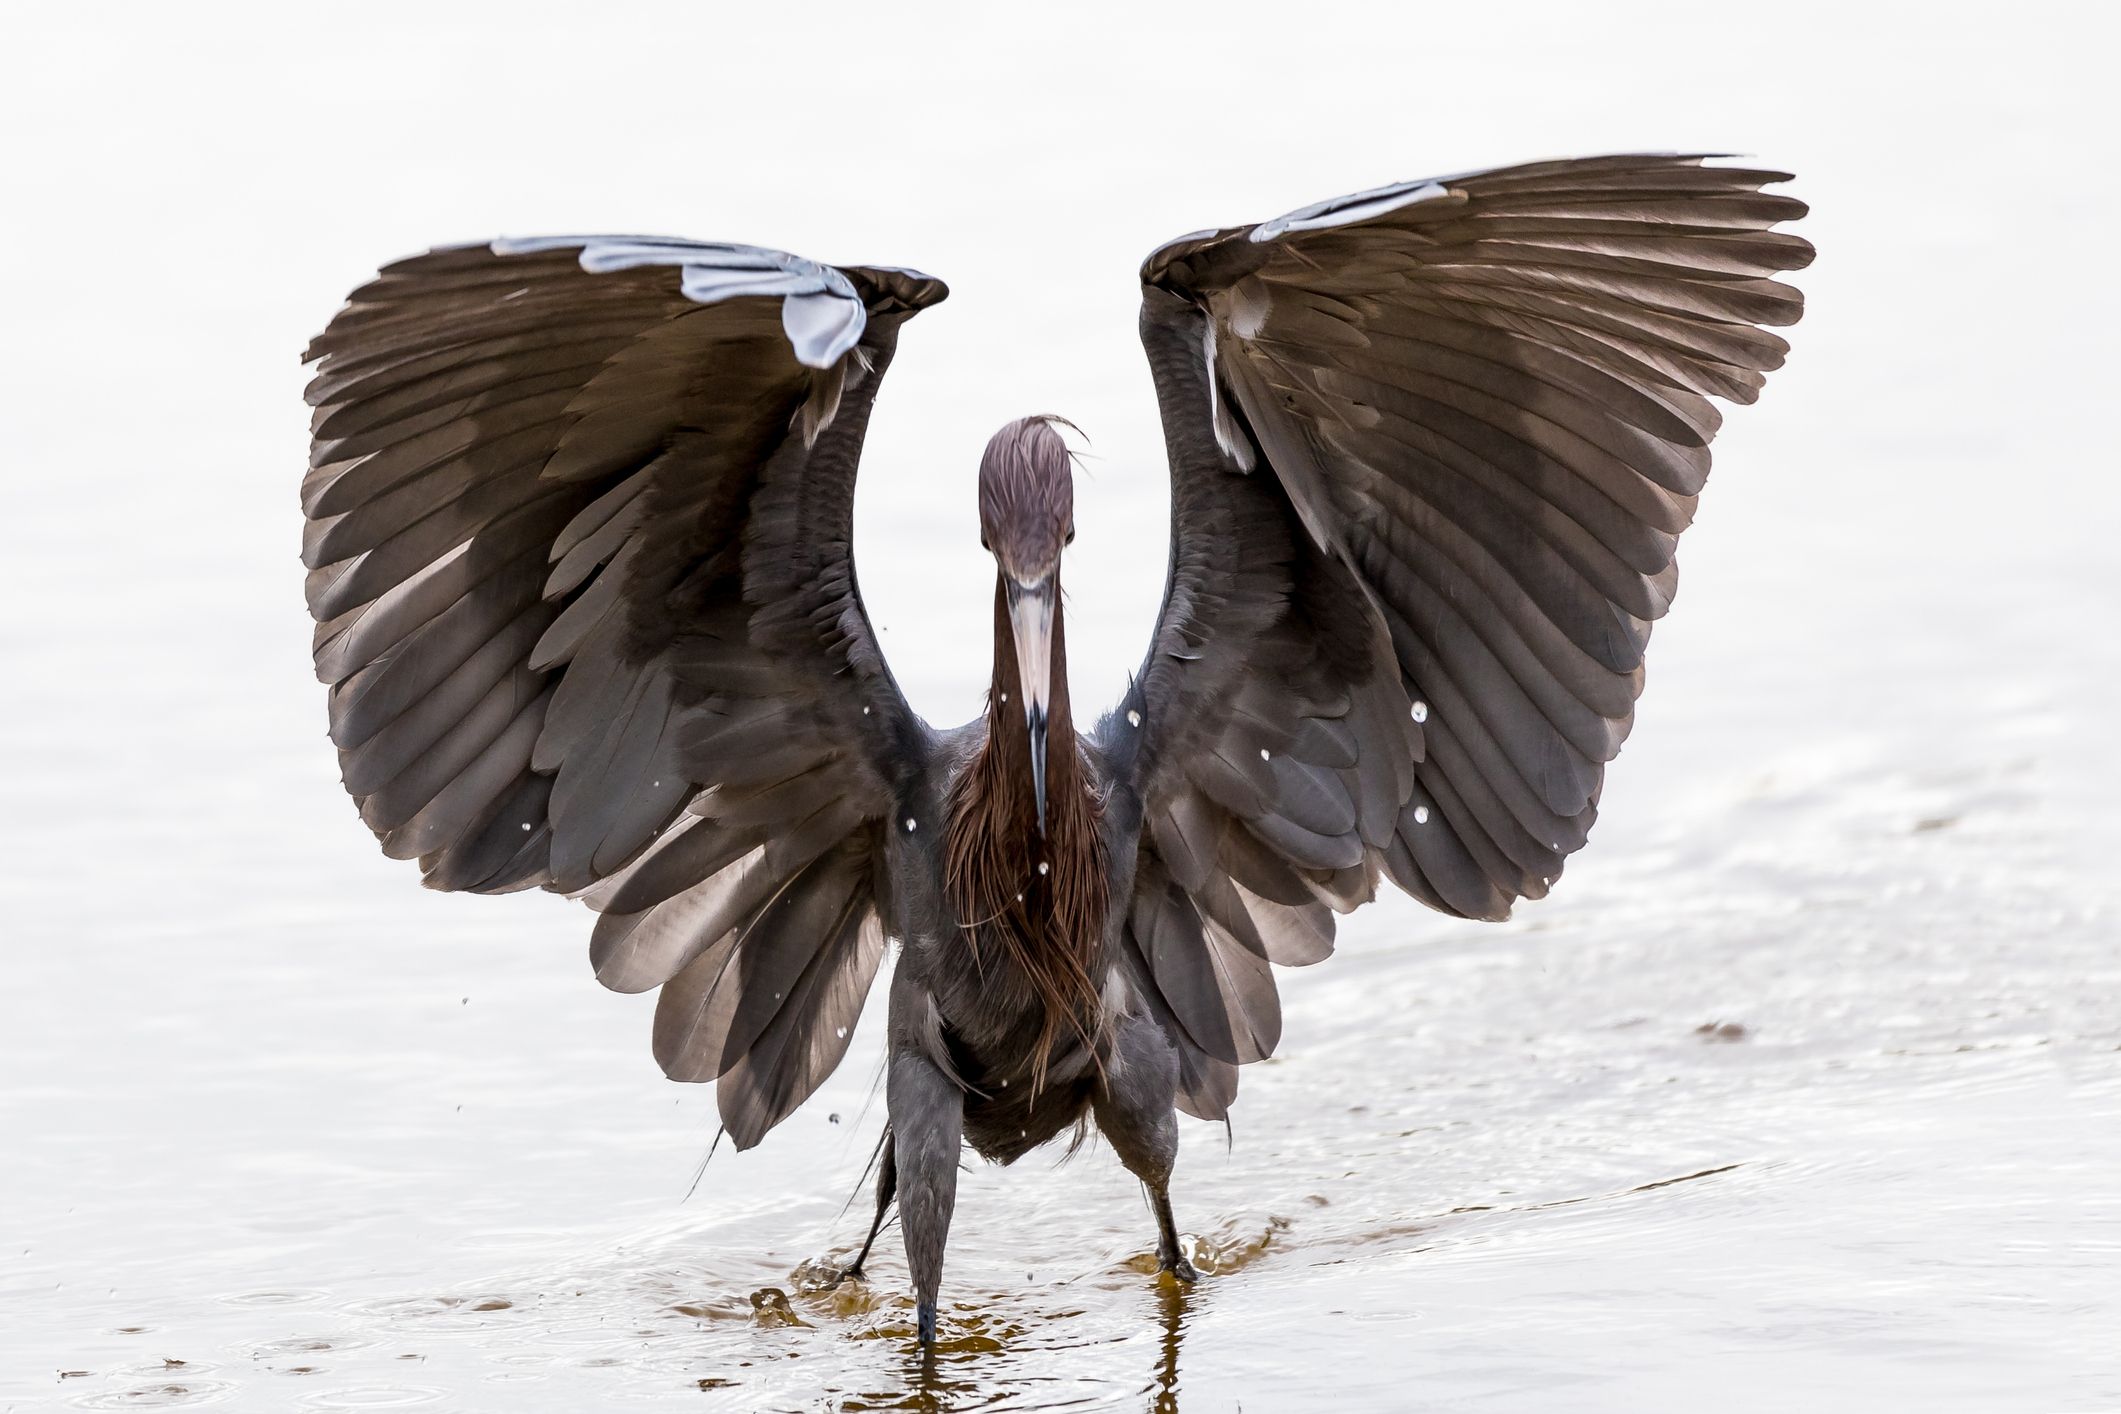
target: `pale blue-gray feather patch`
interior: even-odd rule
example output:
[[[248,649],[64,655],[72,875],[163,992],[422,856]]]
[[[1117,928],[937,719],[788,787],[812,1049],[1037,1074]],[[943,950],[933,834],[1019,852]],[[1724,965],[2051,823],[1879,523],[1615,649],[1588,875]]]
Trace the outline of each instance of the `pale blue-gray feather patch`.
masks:
[[[797,359],[808,367],[830,368],[858,342],[866,325],[867,309],[847,278],[838,269],[786,253],[755,246],[636,236],[557,236],[495,240],[490,249],[503,257],[579,247],[581,268],[591,273],[604,273],[650,265],[678,266],[683,295],[706,305],[738,297],[780,298],[783,302],[783,324]]]

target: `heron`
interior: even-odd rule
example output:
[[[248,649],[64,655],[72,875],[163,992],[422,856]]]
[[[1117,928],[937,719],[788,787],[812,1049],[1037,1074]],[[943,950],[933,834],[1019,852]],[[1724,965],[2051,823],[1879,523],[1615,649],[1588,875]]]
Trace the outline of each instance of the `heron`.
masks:
[[[1171,500],[1168,576],[1148,649],[1101,719],[1079,725],[1069,701],[1062,568],[1075,535],[1071,453],[1056,416],[1022,417],[994,434],[977,469],[980,537],[993,559],[991,687],[979,718],[937,729],[912,710],[887,665],[855,575],[851,511],[868,419],[905,324],[948,290],[914,269],[819,263],[760,247],[634,236],[537,237],[440,248],[381,268],[309,346],[313,441],[302,496],[314,655],[345,784],[388,857],[417,860],[428,887],[487,894],[537,887],[587,900],[595,976],[621,993],[658,989],[652,1049],[669,1078],[714,1084],[723,1132],[745,1150],[798,1108],[838,1066],[889,949],[884,1127],[869,1236],[845,1271],[856,1278],[896,1204],[924,1346],[932,1346],[962,1149],[1003,1164],[1091,1125],[1147,1191],[1161,1273],[1196,1280],[1170,1201],[1179,1114],[1227,1120],[1242,1067],[1274,1052],[1282,1029],[1273,968],[1313,965],[1333,952],[1336,921],[1389,883],[1442,914],[1493,921],[1549,891],[1594,824],[1605,769],[1630,731],[1650,629],[1674,597],[1676,545],[1705,482],[1723,404],[1749,404],[1785,356],[1803,296],[1775,276],[1810,263],[1785,174],[1685,154],[1553,160],[1399,183],[1165,243],[1140,266],[1140,331],[1163,427]]]

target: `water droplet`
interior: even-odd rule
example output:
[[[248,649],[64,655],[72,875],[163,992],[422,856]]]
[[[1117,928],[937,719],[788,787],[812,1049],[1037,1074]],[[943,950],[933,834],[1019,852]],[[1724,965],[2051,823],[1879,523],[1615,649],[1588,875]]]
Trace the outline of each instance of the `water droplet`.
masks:
[[[917,827],[917,821],[912,817],[908,817],[904,823],[905,830],[910,833],[915,831]]]
[[[1024,895],[1019,891],[1015,896],[1016,901],[1020,903],[1023,901]]]
[[[1260,757],[1263,761],[1267,761],[1271,759],[1270,751],[1266,748],[1261,748],[1259,753]]]
[[[1410,713],[1413,720],[1418,723],[1425,722],[1428,716],[1429,709],[1425,701],[1417,700],[1411,704]]]
[[[1127,714],[1127,719],[1130,726],[1138,728],[1141,724],[1142,718],[1140,712],[1136,710],[1130,709]]]
[[[1037,872],[1042,876],[1048,875],[1050,871],[1050,866],[1048,862],[1044,861],[1040,861],[1037,867]]]
[[[1008,695],[1006,691],[1003,691],[1000,695],[1000,701],[1003,703],[1007,703],[1008,699]]]
[[[844,1039],[847,1035],[847,1028],[843,1026],[836,1028],[836,1034],[837,1038]]]
[[[1026,1138],[1028,1137],[1028,1133],[1027,1129],[1020,1129],[1020,1137]]]
[[[1009,1084],[1009,1080],[1005,1078],[1000,1080],[1000,1088],[1007,1088]]]
[[[521,823],[520,829],[528,833],[532,828],[531,822],[526,821]]]
[[[1430,813],[1428,807],[1424,805],[1418,805],[1413,812],[1414,821],[1418,824],[1424,824],[1428,822]]]
[[[871,708],[865,704],[862,709],[862,714],[866,716],[871,714]]]

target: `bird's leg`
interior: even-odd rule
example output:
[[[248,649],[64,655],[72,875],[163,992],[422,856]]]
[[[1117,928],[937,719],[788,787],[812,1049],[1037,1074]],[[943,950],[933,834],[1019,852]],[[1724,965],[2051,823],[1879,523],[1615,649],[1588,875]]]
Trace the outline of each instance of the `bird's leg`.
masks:
[[[936,1338],[937,1303],[944,1253],[954,1204],[963,1127],[963,1094],[927,1056],[908,1050],[893,1056],[886,1083],[904,1243],[916,1293],[920,1343],[931,1346]]]
[[[1121,1022],[1114,1043],[1114,1062],[1106,1066],[1106,1080],[1093,1103],[1096,1122],[1127,1169],[1145,1185],[1157,1222],[1159,1269],[1189,1284],[1199,1277],[1182,1250],[1167,1190],[1178,1143],[1175,1109],[1178,1058],[1159,1028],[1147,1017],[1128,1017]]]
[[[875,1213],[872,1225],[860,1250],[852,1262],[841,1271],[838,1280],[862,1279],[865,1262],[884,1224],[896,1191],[897,1181],[894,1147],[888,1127],[881,1148],[877,1181]]]
[[[1142,1175],[1142,1171],[1130,1163],[1129,1168],[1143,1178],[1158,1225],[1159,1234],[1158,1247],[1159,1271],[1170,1273],[1178,1280],[1189,1284],[1198,1281],[1199,1275],[1182,1250],[1168,1193],[1168,1181],[1161,1183]],[[1167,1117],[1170,1127],[1175,1131],[1175,1120]]]

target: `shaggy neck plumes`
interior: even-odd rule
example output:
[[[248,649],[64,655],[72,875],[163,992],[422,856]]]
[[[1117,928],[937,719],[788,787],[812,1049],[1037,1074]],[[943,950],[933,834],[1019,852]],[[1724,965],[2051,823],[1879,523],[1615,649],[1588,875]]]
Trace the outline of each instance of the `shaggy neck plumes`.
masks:
[[[1042,1015],[1033,1075],[1040,1079],[1063,1034],[1073,1033],[1096,1053],[1102,1007],[1097,978],[1107,903],[1103,847],[1098,831],[1099,803],[1091,792],[1069,711],[1063,619],[1057,611],[1053,620],[1051,698],[1048,714],[1046,829],[1041,837],[1034,797],[1031,753],[1004,588],[998,581],[995,599],[995,646],[985,745],[953,786],[946,850],[946,886],[966,945],[992,985],[997,964],[1011,970],[1028,988]]]

